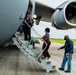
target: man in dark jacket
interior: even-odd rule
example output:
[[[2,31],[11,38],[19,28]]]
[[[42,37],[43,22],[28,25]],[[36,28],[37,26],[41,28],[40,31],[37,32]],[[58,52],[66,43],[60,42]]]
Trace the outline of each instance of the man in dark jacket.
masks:
[[[65,67],[66,61],[68,63],[67,66],[67,70],[64,72],[69,73],[71,72],[71,64],[72,56],[74,52],[74,47],[73,43],[71,39],[70,40],[68,35],[65,35],[64,38],[65,41],[66,39],[65,44],[65,45],[57,49],[59,50],[64,48],[65,50],[63,60],[61,67],[60,69],[59,67],[59,70],[63,70],[63,72]]]

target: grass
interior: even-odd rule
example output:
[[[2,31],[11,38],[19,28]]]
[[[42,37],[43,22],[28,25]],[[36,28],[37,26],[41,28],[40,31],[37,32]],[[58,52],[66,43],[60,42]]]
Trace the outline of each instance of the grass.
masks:
[[[52,38],[50,39],[51,41],[52,42],[64,44],[65,42],[65,40],[64,39]],[[76,39],[72,39],[72,40],[74,44],[75,46],[76,44]],[[38,38],[36,39],[40,40],[40,38]]]
[[[65,40],[61,39],[51,39],[51,42],[59,43],[64,44],[65,42]]]
[[[53,39],[52,37],[51,42],[52,42],[64,44],[65,42],[65,40],[63,39]],[[74,44],[75,46],[76,44],[76,40],[73,40]]]

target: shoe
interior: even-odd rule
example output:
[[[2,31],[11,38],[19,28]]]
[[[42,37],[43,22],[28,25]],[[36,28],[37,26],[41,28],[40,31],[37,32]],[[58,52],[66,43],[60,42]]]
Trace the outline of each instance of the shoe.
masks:
[[[33,49],[36,49],[36,47],[33,47]]]
[[[67,70],[64,72],[69,73],[72,71]]]
[[[58,68],[59,70],[64,71],[64,69],[62,68]]]
[[[50,58],[50,54],[47,58],[48,60]]]

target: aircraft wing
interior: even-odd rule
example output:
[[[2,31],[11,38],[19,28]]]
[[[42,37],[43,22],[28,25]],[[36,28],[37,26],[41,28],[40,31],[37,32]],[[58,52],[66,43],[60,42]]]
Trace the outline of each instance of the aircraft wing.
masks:
[[[53,13],[55,10],[55,9],[48,6],[44,4],[39,2],[40,1],[35,1],[35,15],[37,16],[36,20],[41,21],[39,20],[50,22],[51,21],[51,17]]]
[[[58,2],[59,4],[56,3],[57,0],[54,0],[55,1],[51,0],[52,1],[48,3],[49,4],[50,3],[54,6],[57,6],[53,8],[53,7],[43,3],[37,0],[35,0],[35,12],[36,18],[35,18],[37,26],[39,24],[40,20],[43,21],[51,22],[52,26],[58,29],[68,29],[75,28],[76,26],[76,0],[61,0]],[[64,1],[63,2],[59,2],[61,1]],[[46,0],[48,1],[50,0],[48,0]],[[53,3],[55,4],[52,4]]]

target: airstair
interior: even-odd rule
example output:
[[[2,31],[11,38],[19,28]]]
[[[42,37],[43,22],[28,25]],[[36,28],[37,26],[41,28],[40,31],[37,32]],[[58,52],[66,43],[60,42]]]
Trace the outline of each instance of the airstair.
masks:
[[[24,56],[26,56],[32,60],[33,61],[40,64],[43,64],[44,68],[45,68],[47,73],[49,73],[51,71],[55,71],[56,70],[56,66],[54,65],[52,65],[51,61],[50,61],[46,59],[42,58],[42,55],[44,50],[38,51],[37,49],[33,49],[31,45],[29,47],[27,41],[24,41],[24,39],[22,35],[18,32],[16,32],[14,37],[12,39],[14,43],[19,49],[20,50],[26,55]],[[34,32],[40,36],[40,34],[36,31],[33,29]],[[28,23],[27,25],[29,26]],[[45,41],[45,43],[46,43],[46,42]],[[47,44],[46,45],[47,47]]]

